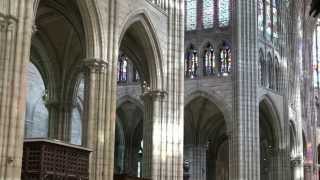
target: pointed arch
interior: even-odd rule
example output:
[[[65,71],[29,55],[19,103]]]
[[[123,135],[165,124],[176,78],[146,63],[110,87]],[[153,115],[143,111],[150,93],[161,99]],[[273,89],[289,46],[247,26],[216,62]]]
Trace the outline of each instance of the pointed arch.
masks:
[[[185,77],[188,78],[193,79],[197,77],[198,75],[198,68],[199,64],[198,59],[198,52],[196,48],[195,48],[193,44],[190,44],[186,51],[185,56]]]
[[[163,90],[163,68],[162,66],[163,58],[159,39],[147,11],[139,9],[128,16],[124,22],[124,24],[120,26],[121,31],[120,35],[118,39],[118,44],[120,48],[124,51],[130,51],[126,54],[134,53],[141,58],[137,58],[140,62],[133,62],[136,67],[143,67],[141,74],[141,78],[147,81],[152,89]],[[136,54],[141,51],[141,49],[136,49],[135,50],[136,46],[129,46],[134,44],[139,46],[143,49],[141,54]],[[132,61],[136,58],[133,58]],[[129,36],[125,35],[131,35]]]
[[[203,51],[203,75],[206,76],[215,75],[216,71],[216,58],[214,48],[213,46],[209,41],[205,47],[204,47],[202,51]]]
[[[260,99],[259,104],[259,109],[263,116],[264,115],[266,119],[267,117],[268,122],[265,122],[269,124],[272,136],[271,138],[273,139],[274,145],[277,148],[279,148],[281,142],[282,134],[282,125],[281,125],[279,113],[271,98],[267,95],[263,95]]]
[[[214,103],[222,113],[226,122],[226,125],[227,131],[230,130],[232,121],[232,108],[229,106],[228,105],[220,95],[216,94],[213,91],[213,94],[208,94],[210,93],[201,90],[197,90],[195,91],[190,91],[190,92],[185,94],[185,96],[184,101],[185,105],[189,104],[192,100],[198,97],[206,98],[207,99]]]

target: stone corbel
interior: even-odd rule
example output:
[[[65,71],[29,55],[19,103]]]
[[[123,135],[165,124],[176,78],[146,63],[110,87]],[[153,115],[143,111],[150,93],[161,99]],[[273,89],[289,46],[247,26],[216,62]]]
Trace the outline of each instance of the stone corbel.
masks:
[[[149,100],[164,99],[168,94],[168,92],[163,90],[155,89],[151,89],[149,85],[144,80],[142,87],[142,92],[141,99],[145,100]]]

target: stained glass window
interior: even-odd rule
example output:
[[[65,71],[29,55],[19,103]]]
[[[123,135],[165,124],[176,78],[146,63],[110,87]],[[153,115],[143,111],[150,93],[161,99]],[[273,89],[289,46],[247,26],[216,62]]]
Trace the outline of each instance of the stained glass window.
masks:
[[[223,76],[227,76],[230,72],[231,73],[232,64],[231,51],[230,47],[225,43],[224,43],[222,48],[220,50],[220,72]]]
[[[270,0],[265,0],[265,11],[266,17],[265,15],[266,21],[266,33],[267,39],[269,39],[270,41],[272,34],[272,27],[271,12],[271,5]]]
[[[213,21],[214,7],[213,0],[203,0],[203,28],[212,28],[213,26]]]
[[[134,67],[133,70],[133,81],[137,82],[140,81],[140,78],[138,70]]]
[[[215,61],[215,56],[213,47],[209,44],[205,50],[203,62],[203,68],[204,74],[205,76],[214,75],[215,73],[216,62]]]
[[[191,47],[187,52],[186,56],[185,67],[185,73],[186,77],[190,78],[191,79],[195,79],[193,78],[197,77],[198,62],[197,51]]]
[[[314,87],[319,88],[319,83],[320,77],[319,73],[320,63],[320,27],[318,23],[314,32],[313,39],[313,79]]]
[[[278,38],[278,8],[276,0],[273,0],[272,8],[273,16],[273,37],[276,41]]]
[[[219,21],[219,25],[220,27],[227,26],[229,25],[230,11],[230,4],[229,0],[218,0],[219,4],[218,5],[218,11]]]
[[[197,0],[186,0],[186,29],[187,31],[191,30],[195,30],[196,29],[197,13]]]
[[[263,0],[258,0],[258,28],[260,32],[263,32],[264,28],[264,5]]]
[[[126,82],[127,80],[128,64],[128,59],[125,55],[121,55],[119,58],[118,63],[117,79],[118,82]]]

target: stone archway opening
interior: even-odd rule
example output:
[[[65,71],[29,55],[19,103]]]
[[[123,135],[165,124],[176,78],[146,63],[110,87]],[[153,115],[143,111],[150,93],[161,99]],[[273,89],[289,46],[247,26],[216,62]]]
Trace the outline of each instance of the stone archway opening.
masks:
[[[278,154],[278,141],[277,136],[278,138],[277,128],[279,128],[276,118],[275,114],[272,110],[270,106],[270,103],[266,100],[262,100],[259,105],[259,125],[260,147],[260,179],[263,180],[269,180],[278,179],[277,175],[276,171],[277,172],[279,167],[277,165],[279,158],[276,157],[280,154]]]
[[[158,95],[161,94],[159,97],[163,95],[161,88],[161,78],[162,74],[159,61],[160,57],[153,31],[145,15],[141,14],[131,18],[120,37],[118,60],[117,67],[117,80],[118,84],[117,88],[118,97],[129,96],[142,99],[143,109],[129,101],[122,103],[120,107],[117,108],[117,121],[122,123],[124,137],[123,164],[119,166],[117,162],[115,162],[115,179],[117,179],[119,174],[123,174],[127,176],[140,177],[144,176],[151,177],[151,172],[144,172],[144,169],[151,169],[144,166],[146,164],[150,165],[150,163],[146,163],[146,161],[152,161],[152,155],[145,155],[145,153],[152,153],[151,147],[149,151],[144,151],[143,147],[152,145],[152,131],[153,129],[151,121],[155,118],[154,114],[157,114],[158,109],[154,105],[154,101],[158,100]],[[120,153],[116,145],[115,149],[115,153]],[[120,130],[116,128],[116,133]],[[121,167],[119,170],[116,168]]]
[[[223,113],[221,111],[213,101],[203,97],[197,97],[188,103],[185,107],[184,141],[184,160],[185,164],[184,173],[185,179],[191,180],[228,179],[229,155],[228,140],[226,132],[226,124]]]
[[[116,129],[115,140],[115,159],[114,174],[123,174],[135,177],[141,177],[141,164],[143,152],[143,147],[141,147],[143,127],[143,110],[137,105],[130,101],[126,101],[120,105],[117,109]]]
[[[45,87],[43,98],[45,106],[48,112],[48,131],[46,138],[58,139],[72,144],[83,145],[82,131],[83,127],[83,99],[79,99],[75,98],[79,92],[78,78],[80,74],[80,68],[82,61],[86,56],[86,37],[84,25],[80,11],[78,2],[71,0],[67,0],[47,1],[41,0],[34,3],[36,8],[33,33],[31,41],[31,62],[36,65],[42,76],[46,86]]]

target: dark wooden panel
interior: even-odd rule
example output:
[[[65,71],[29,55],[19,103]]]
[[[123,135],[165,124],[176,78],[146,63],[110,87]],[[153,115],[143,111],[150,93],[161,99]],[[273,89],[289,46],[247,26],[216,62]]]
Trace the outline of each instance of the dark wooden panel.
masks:
[[[90,150],[80,147],[67,144],[60,142],[42,139],[32,139],[28,140],[25,140],[24,144],[23,153],[22,174],[21,179],[24,180],[88,180],[89,159]]]

